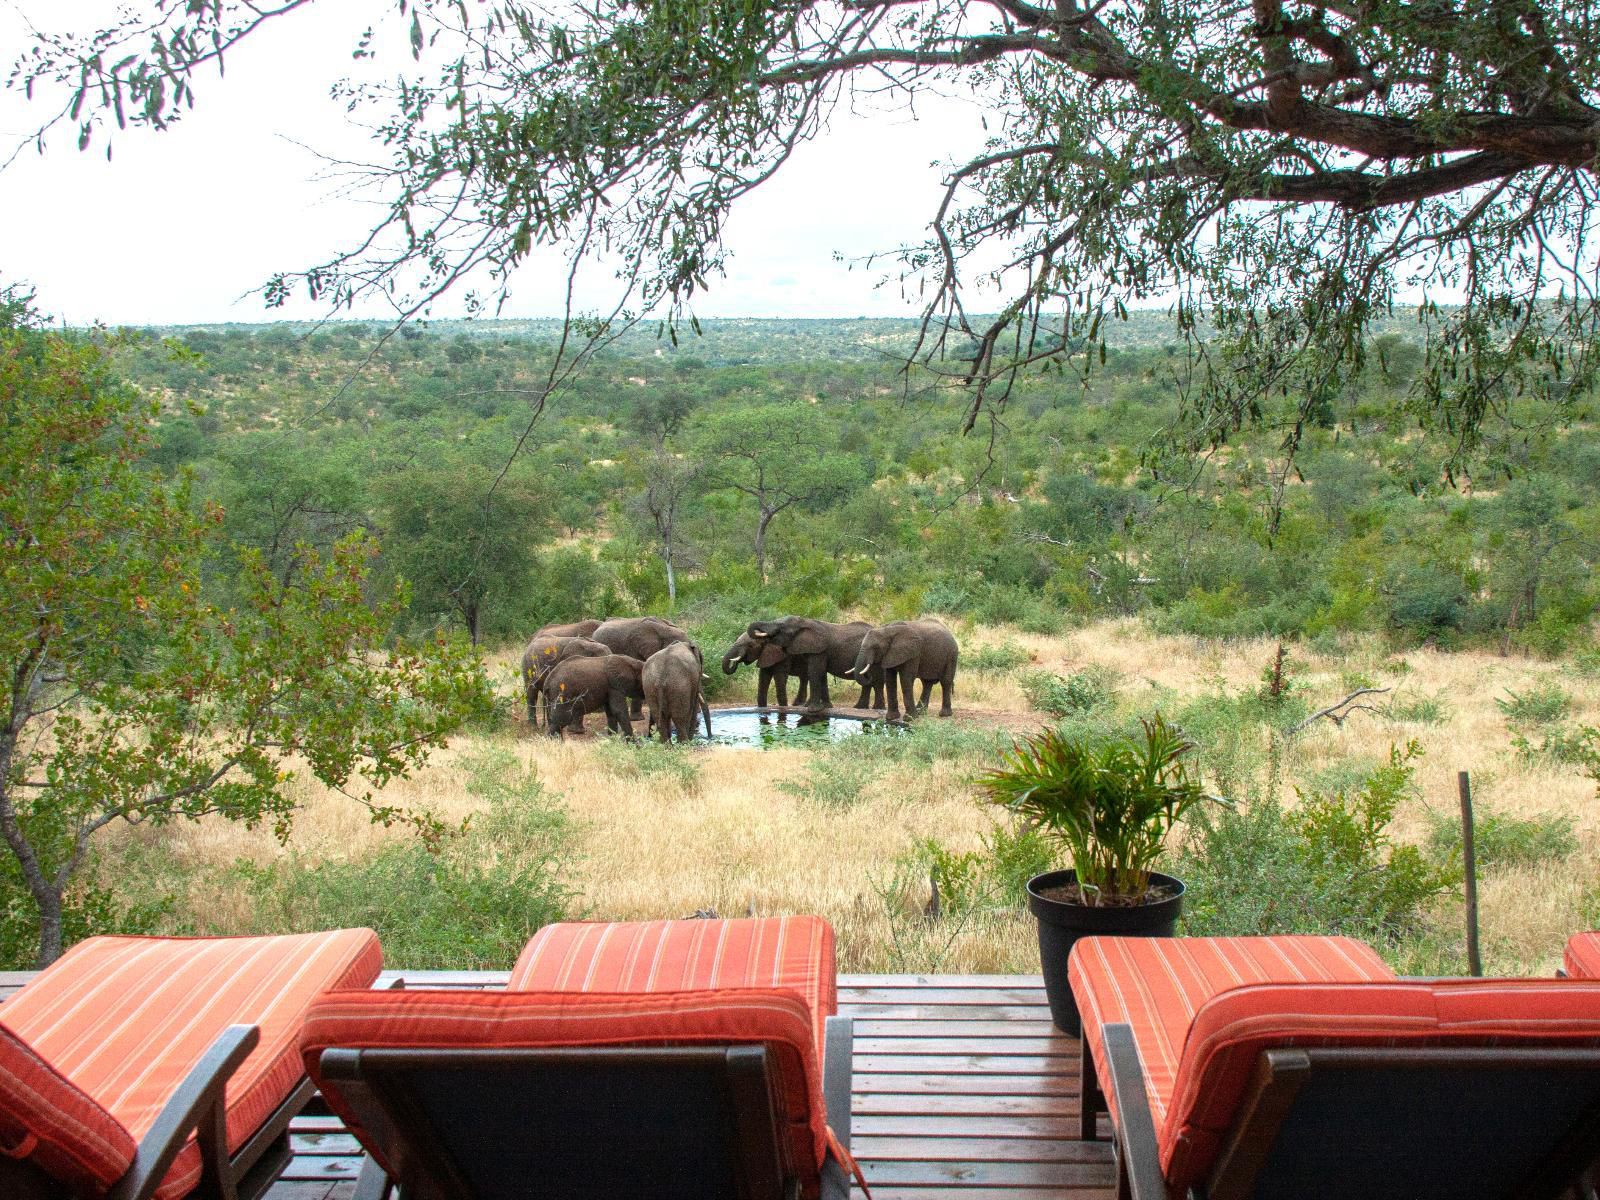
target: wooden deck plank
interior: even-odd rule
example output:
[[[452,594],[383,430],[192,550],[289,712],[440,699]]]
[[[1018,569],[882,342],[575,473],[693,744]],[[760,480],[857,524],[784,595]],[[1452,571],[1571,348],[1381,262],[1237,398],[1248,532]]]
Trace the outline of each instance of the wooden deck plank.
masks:
[[[928,1055],[971,1054],[1019,1056],[1044,1059],[1070,1056],[1076,1061],[1078,1053],[1077,1046],[1066,1038],[1044,1036],[1003,1038],[963,1036],[863,1036],[858,1034],[855,1039],[856,1055]]]
[[[864,1117],[887,1116],[924,1117],[947,1116],[999,1117],[1004,1116],[1075,1116],[1078,1109],[1078,1092],[1032,1090],[1028,1095],[984,1093],[969,1091],[955,1093],[917,1092],[854,1092],[851,1109],[855,1115]]]
[[[1008,1096],[1023,1094],[1031,1095],[1076,1096],[1079,1090],[1079,1076],[1075,1073],[1069,1075],[1037,1076],[943,1073],[919,1075],[907,1074],[863,1074],[852,1079],[852,1092],[856,1095],[874,1092],[905,1094],[920,1093]]]

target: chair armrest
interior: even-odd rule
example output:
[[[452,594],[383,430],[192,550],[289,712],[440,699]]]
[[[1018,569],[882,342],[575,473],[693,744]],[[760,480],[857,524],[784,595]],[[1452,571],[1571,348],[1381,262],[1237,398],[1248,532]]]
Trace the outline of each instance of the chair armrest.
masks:
[[[223,1106],[227,1081],[259,1042],[259,1028],[253,1025],[232,1025],[223,1031],[170,1097],[138,1147],[131,1169],[107,1194],[107,1200],[148,1200],[159,1186],[191,1132],[199,1132],[202,1122]],[[226,1169],[226,1161],[216,1165]]]
[[[825,1021],[825,1053],[823,1067],[823,1088],[827,1122],[842,1145],[849,1149],[851,1137],[851,1089],[853,1042],[853,1018],[842,1016],[830,1016]]]
[[[1107,1024],[1103,1029],[1105,1055],[1110,1077],[1109,1088],[1115,1103],[1115,1129],[1120,1173],[1125,1177],[1132,1200],[1166,1200],[1168,1193],[1160,1168],[1157,1138],[1137,1049],[1130,1026],[1126,1024]]]

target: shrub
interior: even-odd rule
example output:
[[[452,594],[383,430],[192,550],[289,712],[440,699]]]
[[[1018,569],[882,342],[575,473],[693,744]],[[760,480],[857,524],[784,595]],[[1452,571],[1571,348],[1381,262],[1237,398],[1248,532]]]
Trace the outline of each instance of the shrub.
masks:
[[[1496,698],[1495,703],[1504,715],[1509,725],[1526,728],[1551,725],[1565,718],[1571,711],[1572,701],[1570,695],[1557,684],[1548,681],[1534,684],[1526,691],[1520,694],[1509,689],[1505,698]]]
[[[1441,724],[1449,719],[1449,706],[1442,693],[1431,695],[1420,694],[1394,697],[1384,708],[1385,715],[1392,720],[1428,724]]]
[[[243,863],[232,869],[252,895],[255,932],[291,932],[364,925],[377,930],[391,966],[418,968],[492,969],[509,967],[530,936],[544,925],[567,917],[573,894],[561,876],[570,840],[570,818],[544,791],[533,770],[523,770],[510,753],[486,753],[469,763],[469,791],[486,801],[487,808],[435,851],[418,840],[389,843],[361,860],[309,862],[297,854],[264,867]]]
[[[801,776],[778,781],[775,786],[778,791],[822,807],[839,809],[851,807],[860,801],[879,770],[878,766],[866,757],[823,753],[815,756],[808,761]],[[850,737],[844,745],[861,739]]]
[[[1030,660],[1030,653],[1012,641],[997,645],[986,645],[967,652],[963,655],[961,665],[965,668],[973,671],[1003,673],[1011,671]]]
[[[1288,811],[1269,795],[1232,810],[1200,812],[1193,836],[1172,863],[1172,870],[1189,884],[1183,924],[1188,935],[1215,936],[1309,933],[1344,934],[1393,946],[1419,929],[1427,905],[1454,887],[1461,876],[1458,862],[1431,863],[1416,846],[1394,843],[1389,830],[1399,804],[1413,789],[1414,760],[1422,751],[1414,741],[1369,772],[1359,788],[1302,794],[1298,808]]]
[[[1531,766],[1552,765],[1581,765],[1589,763],[1600,750],[1600,736],[1591,728],[1563,725],[1546,733],[1536,745],[1526,734],[1513,735],[1511,742],[1515,756],[1521,761]]]
[[[1522,817],[1480,809],[1474,817],[1474,855],[1480,867],[1511,866],[1532,866],[1560,861],[1570,857],[1578,848],[1574,818],[1566,814],[1543,813]],[[1432,816],[1428,846],[1430,854],[1438,860],[1460,855],[1462,848],[1461,828],[1458,817],[1436,814]]]
[[[1066,677],[1038,671],[1025,673],[1020,680],[1022,690],[1033,707],[1057,716],[1068,716],[1092,711],[1110,703],[1113,696],[1104,672],[1091,667]]]

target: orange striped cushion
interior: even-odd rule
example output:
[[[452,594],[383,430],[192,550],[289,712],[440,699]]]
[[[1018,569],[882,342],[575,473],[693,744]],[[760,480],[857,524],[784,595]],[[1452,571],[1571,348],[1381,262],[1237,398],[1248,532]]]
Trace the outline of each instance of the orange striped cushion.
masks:
[[[45,1062],[0,1023],[0,1154],[33,1161],[37,1167],[78,1194],[99,1195],[123,1176],[132,1164],[137,1144],[113,1117]]]
[[[384,1147],[363,1130],[334,1082],[320,1075],[320,1054],[327,1048],[507,1048],[761,1044],[767,1046],[773,1066],[787,1166],[801,1181],[804,1196],[816,1195],[827,1134],[810,1010],[797,994],[766,989],[725,988],[720,990],[642,994],[430,991],[347,992],[327,995],[313,1006],[300,1039],[306,1067],[330,1104],[392,1175]]]
[[[1082,1016],[1088,1046],[1110,1104],[1109,1079],[1100,1031],[1106,1024],[1129,1023],[1139,1051],[1154,1122],[1160,1130],[1172,1095],[1184,1040],[1196,1012],[1217,993],[1248,984],[1307,982],[1356,982],[1395,979],[1394,971],[1366,944],[1345,937],[1277,936],[1222,938],[1139,938],[1087,937],[1075,944],[1069,960],[1069,979]]]
[[[1600,932],[1586,932],[1572,936],[1565,947],[1564,968],[1570,977],[1590,979],[1600,978]]]
[[[1167,1122],[1158,1132],[1162,1169],[1172,1187],[1180,1191],[1203,1178],[1227,1135],[1260,1053],[1272,1047],[1375,1045],[1600,1045],[1600,982],[1459,979],[1431,982],[1266,985],[1232,989],[1213,998],[1196,1016],[1186,1042]]]
[[[800,994],[811,1011],[819,1059],[823,1052],[824,1021],[837,1011],[834,933],[827,921],[814,915],[761,918],[667,920],[643,922],[558,923],[544,927],[529,941],[512,970],[509,990],[651,993],[728,988],[781,988]]]
[[[164,1103],[223,1030],[231,1024],[258,1024],[262,1038],[227,1086],[229,1151],[237,1151],[292,1091],[303,1075],[297,1048],[298,1030],[308,1003],[330,988],[370,986],[381,966],[381,949],[372,930],[355,929],[301,935],[225,938],[96,937],[80,943],[4,1004],[4,1023],[64,1077],[94,1099],[138,1141],[150,1129]],[[157,1194],[158,1200],[173,1200],[193,1189],[200,1176],[200,1155],[192,1138],[174,1163]]]

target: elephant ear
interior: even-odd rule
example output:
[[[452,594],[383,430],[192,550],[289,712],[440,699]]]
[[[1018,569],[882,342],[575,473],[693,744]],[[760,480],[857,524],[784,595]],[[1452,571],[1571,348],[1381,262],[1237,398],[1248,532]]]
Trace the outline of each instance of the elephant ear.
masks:
[[[796,657],[824,653],[829,649],[827,637],[824,631],[808,626],[803,625],[797,627],[786,639],[786,648],[789,654]]]
[[[764,644],[756,664],[761,668],[771,668],[784,661],[787,655],[782,647],[769,641]]]
[[[881,665],[886,669],[894,669],[903,666],[911,659],[918,646],[917,636],[909,631],[902,631],[892,637],[886,649]]]

